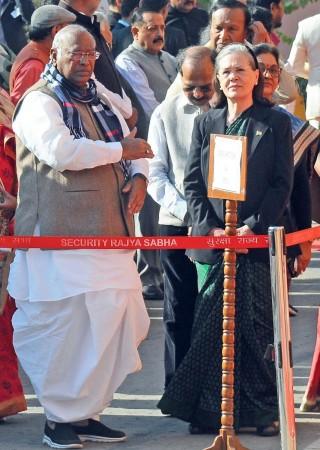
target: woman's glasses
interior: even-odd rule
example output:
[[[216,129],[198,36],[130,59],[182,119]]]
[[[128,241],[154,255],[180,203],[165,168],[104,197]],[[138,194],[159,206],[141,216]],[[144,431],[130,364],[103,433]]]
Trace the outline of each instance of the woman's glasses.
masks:
[[[277,65],[273,65],[268,67],[264,64],[263,63],[259,63],[259,68],[262,74],[265,75],[267,72],[273,78],[279,78],[281,73],[281,70],[279,66]]]

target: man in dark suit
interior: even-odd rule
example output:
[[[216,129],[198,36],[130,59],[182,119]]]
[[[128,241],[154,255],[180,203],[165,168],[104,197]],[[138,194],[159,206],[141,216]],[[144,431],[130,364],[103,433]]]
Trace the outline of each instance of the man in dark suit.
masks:
[[[121,19],[119,19],[113,28],[112,33],[113,40],[112,41],[112,53],[115,58],[132,43],[133,37],[131,31],[131,17],[134,11],[139,5],[139,0],[123,0],[121,7]]]
[[[112,54],[100,30],[100,26],[94,14],[98,7],[100,2],[99,0],[61,0],[58,5],[67,9],[76,15],[76,23],[84,27],[94,36],[96,43],[96,49],[102,55],[96,62],[94,73],[98,81],[111,91],[123,97],[123,89],[130,99],[134,108],[138,111],[138,117],[137,128],[138,130],[137,137],[143,138],[147,138],[147,124],[145,114],[132,88],[117,71]],[[134,115],[136,118],[136,111],[134,111],[131,120],[128,124],[131,129],[134,124]]]
[[[167,30],[172,27],[175,30],[179,29],[184,33],[184,42],[182,42],[179,49],[189,46],[199,44],[201,30],[206,28],[209,22],[209,16],[206,10],[201,9],[196,6],[196,0],[170,0],[170,4],[169,11],[166,23]]]
[[[0,43],[5,44],[16,54],[27,44],[27,40],[24,27],[30,23],[31,16],[34,10],[32,0],[0,0]]]

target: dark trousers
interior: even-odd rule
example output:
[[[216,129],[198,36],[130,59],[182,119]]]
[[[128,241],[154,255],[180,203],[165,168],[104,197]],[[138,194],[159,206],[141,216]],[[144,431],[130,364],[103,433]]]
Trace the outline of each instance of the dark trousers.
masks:
[[[141,280],[144,287],[155,286],[162,289],[163,281],[163,276],[160,258],[160,250],[138,250],[137,255],[137,265]],[[138,218],[140,231],[142,236],[155,236],[159,235],[159,227],[158,223],[160,206],[152,199],[150,195],[147,195],[142,209],[139,214]]]
[[[195,265],[189,259],[185,254],[185,250],[160,250],[160,256],[164,273],[164,311],[163,315],[165,331],[165,352],[164,356],[165,372],[165,386],[167,386],[171,378],[187,352],[190,346],[191,332],[193,320],[194,306],[197,294],[197,274]],[[165,236],[186,236],[189,228],[166,225],[159,225],[160,235]]]

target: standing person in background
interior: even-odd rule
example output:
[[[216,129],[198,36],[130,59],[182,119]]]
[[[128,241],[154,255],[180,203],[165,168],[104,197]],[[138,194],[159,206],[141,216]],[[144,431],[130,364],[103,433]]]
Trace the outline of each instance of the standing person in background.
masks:
[[[181,29],[173,27],[166,26],[165,31],[165,39],[164,50],[171,54],[171,55],[176,56],[181,49],[188,47],[185,34]],[[170,5],[169,0],[140,0],[140,7],[142,10],[149,11],[158,12],[163,15],[165,22],[166,22],[169,10]]]
[[[284,225],[286,221],[287,207],[291,192],[293,176],[293,146],[290,120],[286,114],[275,110],[261,99],[262,81],[257,60],[251,49],[242,44],[230,44],[220,51],[216,60],[216,72],[217,92],[221,95],[216,107],[195,119],[191,147],[185,171],[184,189],[192,225],[192,235],[222,236],[225,232],[225,200],[208,197],[208,168],[210,133],[247,137],[248,162],[247,167],[246,200],[239,205],[237,235],[266,234],[270,225]],[[242,427],[256,427],[258,435],[271,436],[279,433],[276,376],[274,364],[264,358],[267,347],[274,341],[269,257],[266,249],[240,250],[237,259],[236,292],[237,297],[235,323],[234,424],[237,431]],[[162,412],[182,419],[190,423],[190,433],[195,434],[210,432],[217,433],[221,424],[221,390],[223,285],[224,281],[223,252],[218,250],[188,250],[189,257],[196,262],[199,282],[199,294],[197,298],[190,348],[167,387],[159,405]]]
[[[267,31],[262,27],[264,31],[260,34],[261,25],[251,24],[251,18],[249,10],[247,6],[238,0],[216,0],[213,5],[210,12],[210,39],[206,46],[219,52],[225,46],[232,43],[247,43],[247,37],[254,35],[253,42],[258,43],[266,40]],[[286,70],[282,70],[279,87],[274,95],[275,104],[286,104],[291,102],[296,99],[298,95],[298,91],[294,77],[288,74]],[[179,75],[168,91],[168,96],[175,95],[181,90],[181,84]]]
[[[27,43],[26,32],[25,28],[30,22],[31,16],[35,8],[34,7],[32,0],[0,0],[0,44],[6,44],[16,55]]]
[[[19,100],[26,91],[41,78],[40,76],[49,60],[50,55],[50,51],[55,34],[66,25],[72,23],[76,20],[76,16],[72,13],[58,6],[52,5],[45,5],[36,9],[32,16],[29,31],[30,42],[19,52],[13,64],[10,74],[10,97],[12,102],[16,105]]]
[[[185,48],[188,46],[186,41],[185,34],[182,30],[172,27],[166,27],[165,32],[165,37],[164,50],[174,56],[176,56],[181,48]],[[115,58],[117,56],[134,41],[131,30],[132,29],[127,27],[120,30],[114,30],[113,35],[114,39],[112,51]],[[159,13],[163,15],[165,22],[168,15],[169,0],[140,0],[139,4],[140,10]]]
[[[121,7],[121,19],[118,20],[113,29],[112,34],[113,38],[112,53],[115,58],[133,42],[133,38],[131,30],[131,19],[135,9],[139,6],[139,0],[123,0]]]
[[[149,12],[139,8],[134,13],[132,19],[132,31],[134,38],[134,42],[116,58],[116,65],[121,73],[134,88],[149,120],[154,109],[164,100],[167,90],[177,74],[177,66],[176,59],[168,53],[162,50],[164,45],[164,31],[165,27],[163,15],[157,12]],[[163,300],[163,275],[161,266],[159,249],[154,251],[138,251],[137,263],[143,286],[143,295],[146,300]],[[143,236],[158,235],[159,231],[158,225],[159,205],[148,195],[143,208],[139,215],[140,232]]]
[[[15,310],[15,305],[13,300],[7,294],[3,295],[4,290],[4,267],[6,263],[7,254],[0,252],[0,283],[1,287],[0,308],[0,416],[0,422],[5,417],[16,414],[27,409],[26,401],[23,394],[23,390],[19,375],[17,358],[13,346],[13,329],[11,321]],[[0,190],[2,199],[0,203],[0,235],[7,235],[13,234],[13,217],[16,206],[17,183],[16,170],[15,140],[12,128],[12,116],[14,108],[7,93],[1,89],[0,92]]]
[[[143,109],[134,91],[129,83],[120,75],[116,69],[113,57],[109,46],[100,30],[100,25],[95,14],[95,12],[99,4],[99,0],[60,0],[59,5],[72,12],[76,15],[76,23],[87,29],[95,38],[97,49],[101,55],[96,64],[94,73],[97,80],[101,83],[110,91],[118,95],[122,104],[121,109],[121,113],[127,121],[130,130],[137,124],[137,137],[143,138],[147,138],[147,132],[148,126],[146,117]]]
[[[116,65],[119,71],[134,88],[149,120],[153,111],[165,97],[168,89],[175,78],[177,74],[177,64],[175,58],[167,52],[163,51],[165,31],[165,25],[163,15],[157,12],[143,10],[139,8],[134,13],[131,20],[132,24],[131,28],[134,40],[132,44],[116,58]]]
[[[315,128],[320,129],[320,14],[302,20],[298,25],[298,30],[296,36],[292,45],[286,68],[296,75],[308,80],[307,89],[306,118]]]
[[[110,0],[110,2],[108,10],[108,15],[107,15],[111,31],[113,30],[113,28],[119,19],[121,19],[121,0]]]
[[[165,100],[156,108],[151,117],[148,140],[155,154],[155,158],[149,163],[150,171],[148,192],[160,206],[159,225],[160,236],[188,236],[188,228],[191,224],[183,189],[184,171],[191,143],[191,137],[194,120],[200,113],[207,111],[214,91],[213,86],[215,52],[205,47],[190,47],[178,55],[178,66],[181,74],[183,86],[183,92],[173,99]],[[168,385],[174,373],[182,361],[190,346],[191,332],[194,315],[194,306],[197,294],[197,277],[195,265],[186,255],[183,250],[159,250],[164,274],[164,309],[163,316],[165,331],[165,350],[164,355],[165,377],[165,387]]]
[[[197,2],[194,0],[170,0],[170,5],[166,24],[167,28],[179,29],[184,32],[185,38],[183,43],[182,41],[180,49],[184,48],[185,42],[187,46],[197,45],[200,40],[200,34],[202,29],[206,28],[209,22],[209,17],[207,12],[197,6]]]
[[[292,225],[290,231],[303,230],[311,227],[311,201],[310,184],[312,160],[314,156],[313,146],[319,148],[320,132],[306,122],[293,115],[285,109],[275,106],[276,109],[287,113],[291,121],[293,135],[294,149],[294,164],[295,168],[293,189],[290,201],[290,210]],[[279,64],[279,53],[276,47],[264,43],[253,48],[259,64],[260,69],[263,75],[264,83],[263,96],[272,103],[272,97],[274,92],[278,85],[281,71]],[[298,276],[304,272],[309,264],[311,259],[311,251],[312,241],[302,242],[299,246],[289,247],[287,252],[288,266],[288,277],[293,277]],[[292,316],[297,314],[297,310],[293,306],[289,305],[289,311]]]
[[[279,45],[280,39],[278,35],[274,31],[282,26],[282,21],[284,14],[284,0],[252,0],[252,4],[266,9],[271,12],[272,20],[272,29],[270,33],[270,37],[272,42],[275,46]]]

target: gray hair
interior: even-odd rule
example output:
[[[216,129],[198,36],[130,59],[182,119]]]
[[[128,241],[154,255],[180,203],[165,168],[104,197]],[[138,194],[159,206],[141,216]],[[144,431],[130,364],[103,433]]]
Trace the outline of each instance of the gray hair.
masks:
[[[94,41],[94,37],[82,26],[75,24],[71,24],[73,25],[68,25],[58,31],[54,37],[52,45],[53,50],[54,49],[61,49],[70,39],[71,38],[76,38],[80,35],[84,33],[88,34]]]
[[[216,68],[218,73],[219,71],[222,59],[227,56],[231,54],[237,53],[241,53],[247,56],[250,65],[253,70],[257,70],[259,67],[258,68],[258,63],[256,57],[253,52],[247,45],[240,43],[232,43],[222,48],[218,54],[216,60]]]

